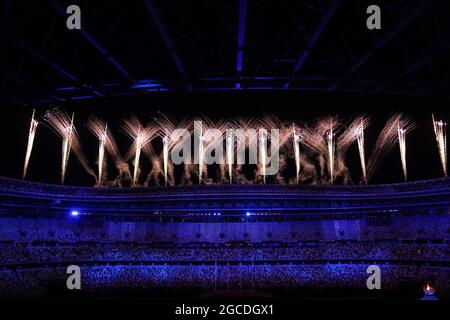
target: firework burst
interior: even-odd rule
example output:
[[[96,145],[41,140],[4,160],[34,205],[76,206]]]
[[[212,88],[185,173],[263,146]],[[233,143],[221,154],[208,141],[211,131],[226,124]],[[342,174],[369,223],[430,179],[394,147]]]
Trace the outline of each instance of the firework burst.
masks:
[[[197,145],[198,151],[196,156],[198,161],[198,183],[201,184],[203,180],[207,180],[208,176],[207,168],[207,164],[205,162],[205,158],[206,154],[211,154],[212,150],[218,147],[220,143],[223,143],[223,134],[228,124],[225,120],[220,120],[216,122],[213,121],[207,117],[203,116],[194,121],[194,132],[195,140],[199,144]]]
[[[334,181],[334,171],[335,151],[335,134],[333,131],[333,125],[331,122],[329,131],[327,133],[327,144],[328,156],[329,162],[328,160],[329,169],[330,181],[332,185]]]
[[[23,173],[22,178],[24,179],[26,176],[30,158],[34,143],[35,134],[39,123],[35,119],[35,110],[33,110],[32,117],[30,123],[28,138],[27,146],[24,164],[23,169]]]
[[[83,167],[90,175],[97,179],[93,170],[89,166],[88,162],[81,147],[77,131],[74,125],[74,113],[70,117],[66,112],[55,109],[54,110],[45,112],[44,119],[49,125],[52,130],[62,139],[62,152],[61,175],[61,183],[64,183],[69,159],[71,152],[72,150]]]
[[[158,112],[158,117],[155,117],[154,120],[158,127],[157,135],[161,138],[163,145],[162,156],[163,166],[163,172],[165,183],[165,185],[174,184],[173,167],[169,160],[169,155],[175,145],[178,141],[172,139],[172,133],[177,129],[182,129],[186,130],[190,132],[191,128],[191,122],[186,119],[178,123],[177,122],[161,112]]]
[[[408,118],[399,112],[398,114],[395,114],[389,118],[379,135],[372,152],[368,161],[367,170],[367,179],[369,180],[375,171],[379,163],[386,155],[395,145],[399,140],[399,128],[403,129],[405,135],[415,127],[414,123]]]
[[[261,174],[263,178],[263,183],[266,183],[266,171],[267,165],[266,161],[267,157],[267,131],[262,129],[259,133],[259,153],[260,157],[259,162],[261,166]]]
[[[70,118],[65,112],[55,111],[46,114],[46,120],[52,127],[60,137],[62,140],[62,149],[61,172],[61,183],[64,184],[67,168],[68,163],[72,146],[72,142],[74,131],[74,127],[73,123],[74,117],[74,113]]]
[[[321,170],[321,175],[324,175],[325,170],[327,170],[330,183],[334,183],[335,173],[335,156],[336,146],[342,145],[338,140],[337,144],[335,135],[340,125],[339,120],[335,117],[327,117],[329,118],[320,119],[313,128],[307,127],[303,128],[302,133],[304,144],[312,154],[317,154]],[[325,163],[327,166],[325,169]]]
[[[270,160],[268,153],[268,147],[270,143],[270,158],[276,153],[280,154],[280,150],[290,141],[292,135],[290,125],[286,125],[275,116],[271,114],[265,114],[262,118],[251,120],[248,126],[257,128],[258,134],[258,141],[254,143],[258,143],[258,167],[259,173],[262,177],[264,183],[266,183],[267,167]],[[279,131],[273,138],[272,133],[269,136],[268,131],[274,129]],[[253,143],[252,139],[249,138],[249,144]],[[274,137],[278,141],[271,141]],[[282,166],[280,166],[279,171],[282,171]]]
[[[302,138],[299,129],[298,131],[293,123],[292,128],[293,141],[296,171],[296,180],[297,184],[299,183],[300,171],[301,166],[300,151],[300,142]]]
[[[88,120],[86,124],[87,129],[99,140],[98,165],[99,166],[98,170],[103,174],[98,178],[97,183],[100,184],[106,179],[106,169],[104,165],[106,157],[106,153],[112,158],[119,173],[118,177],[111,183],[121,185],[124,180],[130,181],[131,175],[129,171],[129,165],[122,157],[113,135],[109,127],[105,121],[94,116],[91,116]]]
[[[233,173],[232,168],[233,170],[234,154],[234,141],[233,132],[231,131],[227,131],[226,136],[226,161],[228,165],[228,170],[229,180],[231,184],[233,182],[232,177]]]
[[[407,172],[406,153],[406,130],[398,124],[397,128],[399,147],[400,152],[402,167],[405,183],[407,180]]]
[[[298,183],[305,181],[316,183],[352,183],[352,178],[344,157],[352,144],[357,144],[362,175],[361,182],[367,184],[381,159],[398,143],[404,179],[408,179],[406,144],[406,137],[409,131],[414,128],[413,122],[401,114],[391,116],[380,133],[366,162],[366,149],[365,132],[370,120],[363,115],[356,118],[348,125],[344,123],[336,116],[318,119],[311,127],[306,124],[299,126],[292,122],[283,122],[271,115],[265,115],[259,118],[220,120],[213,121],[203,116],[193,119],[185,119],[177,124],[161,113],[149,125],[144,126],[135,118],[124,121],[123,130],[133,141],[128,153],[122,158],[108,125],[102,120],[91,116],[86,125],[98,140],[98,175],[90,168],[82,150],[74,122],[74,114],[69,115],[63,111],[53,109],[44,115],[45,122],[62,140],[61,182],[64,183],[70,157],[75,154],[87,172],[95,177],[97,185],[139,185],[141,169],[140,164],[143,153],[150,159],[151,168],[144,185],[151,183],[170,185],[175,184],[175,164],[170,161],[171,150],[179,158],[182,152],[184,163],[184,172],[179,182],[189,184],[198,179],[198,183],[269,183],[273,181],[280,183]],[[433,126],[443,173],[447,177],[447,156],[446,123],[441,120],[437,121],[432,114]],[[28,141],[22,175],[25,179],[38,123],[33,110],[28,136]],[[113,181],[107,181],[107,156],[114,160],[119,173],[118,177]],[[194,137],[194,163],[184,143],[186,136]],[[295,161],[295,175],[288,177],[290,170],[283,170],[288,163],[288,156]],[[267,176],[273,168],[271,161],[278,160],[279,169],[270,180]],[[130,173],[128,161],[135,169]]]
[[[364,115],[360,115],[353,120],[340,136],[336,149],[336,151],[338,158],[339,167],[341,167],[341,172],[343,167],[345,167],[345,157],[348,149],[356,140],[358,147],[358,151],[361,165],[362,175],[362,179],[363,183],[367,184],[367,174],[365,154],[365,145],[364,130],[368,127],[369,123],[369,119]]]
[[[143,147],[145,147],[157,133],[157,128],[152,124],[147,127],[143,127],[137,118],[133,117],[133,118],[124,121],[122,128],[126,135],[132,139],[133,143],[127,154],[127,158],[131,158],[134,153],[134,157],[133,164],[134,168],[132,180],[132,185],[136,186],[138,182],[138,178],[140,158]]]
[[[361,125],[356,132],[357,137],[358,149],[360,158],[361,168],[363,177],[363,181],[366,185],[367,183],[367,172],[366,168],[365,151],[364,127]]]
[[[108,130],[108,125],[103,121],[95,117],[91,117],[88,121],[86,125],[89,131],[94,134],[97,138],[99,142],[98,157],[98,184],[101,185],[105,174],[104,172],[105,160],[105,149],[109,143],[111,145],[110,137],[110,133]],[[109,149],[111,150],[111,146]]]
[[[433,124],[439,155],[440,160],[443,172],[445,177],[447,177],[447,143],[446,128],[447,124],[441,120],[436,121],[433,113],[432,118]]]

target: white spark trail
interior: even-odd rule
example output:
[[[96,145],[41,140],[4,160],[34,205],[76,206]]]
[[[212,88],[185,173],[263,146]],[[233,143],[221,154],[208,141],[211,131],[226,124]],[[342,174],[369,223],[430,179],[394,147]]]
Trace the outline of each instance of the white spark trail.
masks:
[[[266,162],[267,156],[266,152],[267,148],[267,133],[265,130],[261,130],[260,133],[259,140],[260,144],[259,151],[261,167],[261,173],[263,177],[263,182],[265,185],[266,181],[266,168],[267,164]]]
[[[168,165],[169,146],[170,138],[166,136],[163,139],[163,154],[164,162],[163,167],[164,165],[164,171],[165,185],[167,185]]]
[[[22,178],[25,179],[27,172],[28,167],[30,158],[34,143],[35,134],[37,129],[38,123],[39,122],[35,120],[35,110],[33,110],[29,131],[28,140],[25,158]]]
[[[62,150],[61,173],[61,182],[64,183],[71,151],[76,155],[80,163],[87,172],[97,180],[97,178],[94,172],[90,166],[84,153],[80,143],[77,131],[74,125],[74,112],[71,117],[65,112],[56,108],[46,112],[43,119],[48,123],[50,128],[62,139]]]
[[[364,127],[364,125],[361,123],[360,127],[358,128],[356,133],[357,137],[358,148],[360,159],[363,178],[364,183],[367,184],[367,173],[366,169],[365,150]]]
[[[199,184],[201,184],[203,171],[204,153],[204,143],[203,128],[197,124],[196,129],[197,127],[196,131],[199,135],[198,140],[199,138],[199,151],[198,149],[199,157],[199,165],[198,163],[199,169],[198,179]]]
[[[142,148],[142,141],[141,128],[139,125],[138,132],[136,138],[136,146],[134,163],[133,182],[133,186],[136,186],[138,169],[139,169],[139,164],[140,156]]]
[[[294,151],[295,157],[296,173],[296,177],[297,185],[299,182],[299,176],[301,167],[300,156],[300,142],[301,138],[300,134],[296,129],[294,123],[293,125],[293,137]]]
[[[397,127],[399,145],[400,153],[401,157],[402,167],[405,183],[407,180],[407,172],[406,153],[406,130],[398,124],[398,129]]]
[[[107,137],[108,128],[106,123],[105,127],[104,132],[100,138],[99,141],[98,161],[98,179],[99,185],[102,181],[103,175],[103,171],[105,155],[105,145]]]
[[[335,146],[333,129],[333,125],[331,123],[329,131],[327,134],[327,145],[328,151],[329,167],[330,181],[332,185],[334,181],[334,164]]]
[[[228,167],[228,172],[229,176],[230,184],[232,183],[232,170],[234,154],[234,145],[233,132],[231,131],[227,131],[226,136],[226,155]]]
[[[379,134],[370,156],[367,165],[367,179],[370,179],[373,174],[378,166],[380,162],[396,144],[399,140],[399,136],[398,127],[403,128],[405,134],[415,128],[415,124],[407,117],[400,113],[398,113],[393,115],[389,118],[381,132]]]
[[[61,183],[64,184],[69,159],[71,150],[73,133],[73,128],[74,114],[73,112],[70,122],[70,124],[65,127],[64,130],[62,146],[62,157],[61,178]]]
[[[127,154],[126,158],[129,159],[134,155],[133,164],[134,168],[132,180],[132,185],[137,186],[138,182],[139,166],[142,149],[150,150],[151,149],[147,144],[156,136],[158,128],[153,124],[146,127],[143,127],[137,118],[133,117],[129,120],[125,120],[122,127],[125,133],[132,139],[133,143]]]
[[[435,120],[434,115],[433,113],[432,116],[434,131],[436,138],[440,160],[443,172],[445,177],[447,177],[447,139],[446,128],[447,124],[441,120],[437,121]]]

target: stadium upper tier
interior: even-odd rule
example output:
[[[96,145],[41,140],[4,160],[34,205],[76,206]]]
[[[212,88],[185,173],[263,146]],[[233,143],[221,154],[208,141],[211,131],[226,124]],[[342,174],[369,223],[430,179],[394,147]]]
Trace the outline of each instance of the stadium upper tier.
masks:
[[[450,204],[450,178],[397,184],[358,186],[316,186],[294,185],[192,185],[188,186],[132,188],[79,187],[45,184],[0,177],[0,211],[10,212],[26,210],[31,213],[59,212],[77,208],[89,213],[113,213],[118,214],[122,212],[133,213],[215,213],[228,214],[248,212],[254,215],[261,213],[286,214],[376,212],[439,209],[449,210]]]

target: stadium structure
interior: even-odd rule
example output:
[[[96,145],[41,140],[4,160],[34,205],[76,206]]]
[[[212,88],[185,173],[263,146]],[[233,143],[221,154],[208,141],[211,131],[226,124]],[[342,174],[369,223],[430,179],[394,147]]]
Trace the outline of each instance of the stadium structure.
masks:
[[[65,289],[66,270],[69,265],[79,265],[83,271],[83,295],[139,294],[144,297],[165,294],[206,296],[226,293],[275,296],[294,295],[356,294],[360,297],[418,297],[424,284],[432,285],[438,297],[448,297],[450,293],[450,265],[448,248],[450,227],[450,178],[397,184],[361,186],[244,185],[206,185],[144,188],[95,188],[52,185],[5,178],[0,178],[0,234],[1,240],[0,293],[1,297],[44,297],[72,294]],[[366,286],[368,275],[366,271],[371,264],[381,268],[381,290],[368,290]]]
[[[1,160],[0,165],[0,298],[128,297],[149,298],[248,296],[288,297],[296,306],[297,298],[421,299],[424,295],[450,299],[450,178],[428,179],[447,176],[447,123],[450,118],[450,46],[449,1],[422,0],[394,1],[291,0],[283,1],[230,0],[220,1],[173,1],[167,0],[115,1],[59,0],[37,1],[3,0],[0,33]],[[209,119],[212,124],[232,122],[235,128],[261,122],[266,115],[274,115],[292,135],[288,148],[280,151],[284,171],[260,184],[263,173],[241,185],[228,168],[229,177],[202,179],[202,160],[197,164],[199,174],[174,166],[174,178],[194,185],[152,186],[167,183],[169,145],[167,133],[184,126],[184,119]],[[117,185],[134,187],[109,187],[126,169],[133,169],[133,180],[157,172],[146,188],[136,183]],[[70,265],[80,266],[82,290],[68,290],[66,283]],[[143,149],[139,167],[141,129],[159,127],[146,144],[163,153],[158,155]],[[339,142],[355,115],[363,120],[353,133],[355,141],[339,149]],[[81,29],[68,29],[68,6],[78,5],[81,13]],[[367,28],[368,6],[380,6],[381,29]],[[379,266],[381,273],[381,289],[368,290],[369,266]],[[305,143],[318,136],[327,143],[308,151]],[[135,117],[139,121],[131,135],[123,125]],[[335,157],[346,178],[333,174]],[[99,117],[97,131],[86,125],[93,116]],[[306,175],[309,161],[315,166],[314,178]],[[408,121],[388,122],[395,114],[404,116]],[[103,149],[112,136],[118,147]],[[365,176],[366,169],[378,167],[376,174]],[[257,172],[249,165],[241,174]],[[68,121],[55,121],[63,114],[67,114]],[[59,181],[68,186],[47,184]]]

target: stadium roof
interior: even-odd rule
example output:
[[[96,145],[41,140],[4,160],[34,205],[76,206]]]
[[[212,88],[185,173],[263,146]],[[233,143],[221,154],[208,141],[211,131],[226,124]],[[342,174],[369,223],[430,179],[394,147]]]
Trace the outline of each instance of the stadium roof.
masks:
[[[449,39],[450,29],[445,1],[418,0],[404,1],[355,1],[325,0],[262,1],[248,0],[220,1],[162,1],[158,0],[122,1],[78,1],[81,11],[82,30],[78,31],[66,29],[66,7],[73,3],[65,0],[31,1],[4,0],[2,4],[0,31],[0,99],[17,104],[47,103],[165,91],[254,90],[286,90],[330,92],[351,92],[446,97],[450,97]],[[366,7],[377,3],[382,9],[382,30],[367,30],[366,25]]]

